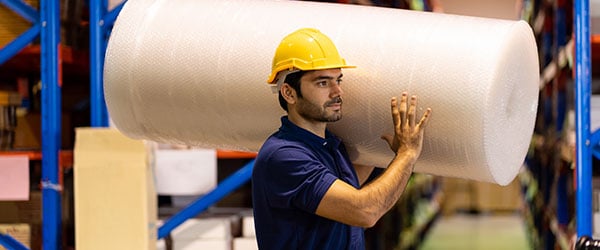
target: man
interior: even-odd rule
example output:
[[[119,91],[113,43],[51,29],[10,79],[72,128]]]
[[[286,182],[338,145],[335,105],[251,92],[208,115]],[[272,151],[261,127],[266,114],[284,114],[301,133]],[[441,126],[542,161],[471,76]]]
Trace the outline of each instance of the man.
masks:
[[[381,216],[391,208],[401,195],[413,170],[414,164],[420,154],[423,140],[423,130],[427,123],[431,110],[427,110],[418,122],[415,114],[417,98],[413,96],[409,99],[405,92],[398,103],[395,97],[391,99],[392,116],[396,135],[382,136],[396,154],[385,171],[371,181],[367,181],[375,168],[351,164],[342,142],[327,130],[327,123],[342,119],[343,92],[341,87],[342,77],[342,68],[352,68],[339,55],[335,46],[327,36],[314,29],[300,29],[285,37],[277,49],[273,62],[273,70],[267,82],[277,84],[280,105],[289,114],[281,118],[282,127],[266,140],[257,157],[252,177],[255,226],[259,248],[264,249],[365,249],[364,228],[373,226]]]

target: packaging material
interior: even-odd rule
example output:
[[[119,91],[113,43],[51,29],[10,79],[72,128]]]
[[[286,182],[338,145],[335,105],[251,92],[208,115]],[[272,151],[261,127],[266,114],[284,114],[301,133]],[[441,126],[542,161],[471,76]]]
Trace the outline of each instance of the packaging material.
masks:
[[[390,98],[406,91],[419,97],[419,116],[427,106],[434,110],[425,137],[423,151],[415,168],[416,172],[465,178],[507,185],[514,179],[523,163],[533,131],[539,91],[539,70],[537,50],[532,30],[526,22],[411,11],[397,9],[296,1],[250,1],[246,0],[180,1],[130,0],[125,4],[112,31],[105,60],[105,94],[109,112],[117,128],[132,138],[145,138],[161,142],[236,150],[257,151],[267,137],[280,126],[279,118],[286,113],[278,105],[277,96],[266,83],[275,50],[284,36],[302,27],[315,27],[331,38],[346,61],[358,68],[344,70],[344,115],[342,120],[331,124],[329,128],[344,140],[352,160],[357,163],[385,167],[395,155],[379,135],[393,132],[390,110]]]
[[[242,237],[238,238],[234,238],[233,243],[233,250],[258,250],[258,247],[256,238],[253,238]]]
[[[189,239],[232,239],[231,219],[226,217],[222,218],[210,217],[212,218],[192,218],[187,220],[177,227],[171,232],[172,237],[174,241],[177,241]]]
[[[29,180],[29,158],[26,156],[0,156],[0,200],[29,200],[30,185]]]
[[[20,106],[21,104],[21,97],[18,92],[8,91],[0,91],[0,106]]]
[[[173,246],[173,250],[196,250],[201,249],[222,250],[232,250],[232,240],[230,239],[227,240],[223,239],[192,239],[190,240],[181,240],[175,241],[174,239]]]
[[[163,239],[159,240],[158,240],[156,244],[157,244],[156,246],[156,250],[167,250],[166,241]]]
[[[220,215],[211,215],[207,216],[202,216],[202,218],[192,218],[187,220],[171,231],[171,236],[173,244],[173,249],[178,250],[209,249],[221,249],[228,250],[232,249],[232,240],[236,233],[240,218],[239,216],[233,215]],[[163,221],[159,221],[159,225],[162,225]]]
[[[25,201],[0,201],[0,223],[17,223],[15,222],[34,224],[41,224],[42,220],[42,191],[31,191],[30,194],[29,200]]]
[[[242,218],[242,233],[243,237],[256,237],[255,229],[254,224],[254,216],[251,214],[247,215],[243,215]]]
[[[3,234],[11,236],[14,239],[30,249],[31,249],[31,229],[30,225],[22,223],[16,224],[0,224],[0,234]],[[0,250],[5,250],[7,249],[0,245]]]
[[[155,249],[157,234],[157,197],[154,187],[153,177],[148,158],[148,150],[143,141],[130,139],[114,129],[100,128],[77,128],[74,155],[74,195],[76,248],[89,250],[98,249]]]
[[[156,190],[158,194],[165,195],[197,195],[206,193],[214,189],[217,184],[217,158],[215,149],[155,149],[154,154],[155,164],[154,169],[156,181]]]

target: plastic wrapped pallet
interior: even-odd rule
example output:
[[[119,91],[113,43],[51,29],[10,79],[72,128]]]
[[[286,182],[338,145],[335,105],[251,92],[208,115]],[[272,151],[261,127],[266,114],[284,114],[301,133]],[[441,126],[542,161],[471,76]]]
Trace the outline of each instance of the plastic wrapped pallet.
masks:
[[[539,71],[537,51],[531,28],[526,22],[429,13],[386,8],[294,1],[185,1],[132,0],[127,2],[117,20],[109,42],[105,64],[105,94],[109,112],[116,126],[128,136],[170,143],[239,150],[257,151],[268,136],[278,128],[280,116],[285,115],[266,82],[275,48],[284,36],[302,27],[316,28],[330,36],[347,62],[359,68],[344,70],[344,119],[331,125],[330,129],[344,140],[355,163],[386,167],[393,155],[386,143],[379,138],[381,134],[393,132],[388,100],[404,91],[418,95],[421,107],[432,107],[433,113],[425,138],[423,152],[415,168],[417,172],[479,180],[506,185],[513,180],[522,164],[531,138],[537,106]]]

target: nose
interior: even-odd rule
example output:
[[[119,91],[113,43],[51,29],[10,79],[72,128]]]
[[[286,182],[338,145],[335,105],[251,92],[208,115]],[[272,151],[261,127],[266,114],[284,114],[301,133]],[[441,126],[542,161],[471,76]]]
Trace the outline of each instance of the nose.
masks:
[[[336,83],[335,83],[331,85],[331,93],[332,97],[341,96],[343,93],[343,91],[340,84]]]

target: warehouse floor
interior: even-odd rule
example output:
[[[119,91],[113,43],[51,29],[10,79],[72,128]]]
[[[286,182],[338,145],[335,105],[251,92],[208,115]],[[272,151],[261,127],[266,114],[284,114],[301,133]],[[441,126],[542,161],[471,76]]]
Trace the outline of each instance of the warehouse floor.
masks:
[[[424,250],[459,249],[463,250],[478,249],[484,249],[489,250],[500,249],[523,250],[530,249],[528,242],[523,219],[521,215],[516,214],[490,215],[476,215],[456,214],[446,217],[442,217],[435,223],[420,249]]]

